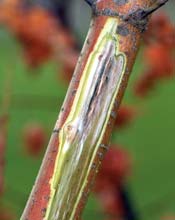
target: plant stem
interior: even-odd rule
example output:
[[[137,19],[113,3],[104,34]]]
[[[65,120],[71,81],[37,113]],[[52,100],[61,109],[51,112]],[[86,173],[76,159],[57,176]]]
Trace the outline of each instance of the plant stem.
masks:
[[[141,34],[148,19],[145,15],[146,10],[150,10],[153,4],[151,0],[105,0],[97,1],[87,1],[92,6],[93,12],[93,16],[89,32],[82,51],[65,100],[56,124],[42,165],[36,182],[21,219],[22,220],[78,220],[85,204],[91,189],[97,172],[99,168],[104,155],[108,148],[108,144],[111,134],[116,114],[123,96],[139,46]]]

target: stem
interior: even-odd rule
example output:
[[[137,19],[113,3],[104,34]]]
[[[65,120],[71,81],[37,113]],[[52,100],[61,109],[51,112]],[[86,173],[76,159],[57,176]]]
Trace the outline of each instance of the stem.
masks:
[[[118,109],[124,93],[139,45],[141,34],[140,27],[134,24],[140,22],[141,16],[130,16],[138,11],[143,10],[153,5],[151,0],[130,0],[126,1],[116,0],[102,0],[100,1],[87,1],[93,7],[93,17],[88,35],[73,77],[65,100],[55,127],[43,162],[36,182],[23,214],[20,220],[78,220],[85,204],[93,183],[95,177],[105,153],[108,148],[108,144],[115,118],[115,114]]]

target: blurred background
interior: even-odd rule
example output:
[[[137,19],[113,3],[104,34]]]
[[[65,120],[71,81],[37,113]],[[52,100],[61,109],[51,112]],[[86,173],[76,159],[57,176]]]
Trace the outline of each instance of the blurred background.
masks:
[[[88,30],[91,16],[90,7],[82,0],[0,0],[0,220],[18,220],[24,208],[37,174],[52,130],[66,93],[79,53]],[[98,175],[94,189],[83,215],[83,220],[95,220],[99,219],[110,220],[175,220],[175,143],[174,139],[175,123],[175,103],[174,99],[175,93],[175,14],[175,0],[171,0],[153,16],[144,35],[139,52],[122,105],[119,111],[111,142],[111,147],[104,160],[101,170]]]

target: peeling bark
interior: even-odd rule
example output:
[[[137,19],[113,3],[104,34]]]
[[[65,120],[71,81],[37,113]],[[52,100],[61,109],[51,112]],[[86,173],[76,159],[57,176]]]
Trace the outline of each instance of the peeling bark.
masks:
[[[82,51],[62,108],[57,121],[46,153],[37,179],[21,219],[22,220],[79,220],[83,209],[104,155],[108,148],[109,141],[117,111],[121,102],[136,56],[139,46],[140,38],[148,20],[147,16],[157,8],[163,4],[155,4],[150,0],[129,0],[125,1],[109,0],[87,0],[88,4],[92,7],[93,14],[89,32]]]

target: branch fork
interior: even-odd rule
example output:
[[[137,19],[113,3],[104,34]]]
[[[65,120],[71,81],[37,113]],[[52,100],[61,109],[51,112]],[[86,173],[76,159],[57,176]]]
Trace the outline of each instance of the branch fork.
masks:
[[[158,0],[149,7],[148,8],[142,7],[140,7],[127,14],[123,14],[119,12],[119,7],[126,5],[130,1],[124,0],[111,0],[110,4],[109,2],[109,7],[100,8],[97,6],[102,4],[101,1],[95,0],[84,0],[91,6],[94,17],[95,16],[101,16],[114,17],[118,17],[124,21],[127,22],[135,27],[136,27],[142,32],[144,32],[146,28],[149,18],[150,15],[168,2],[168,0]]]

